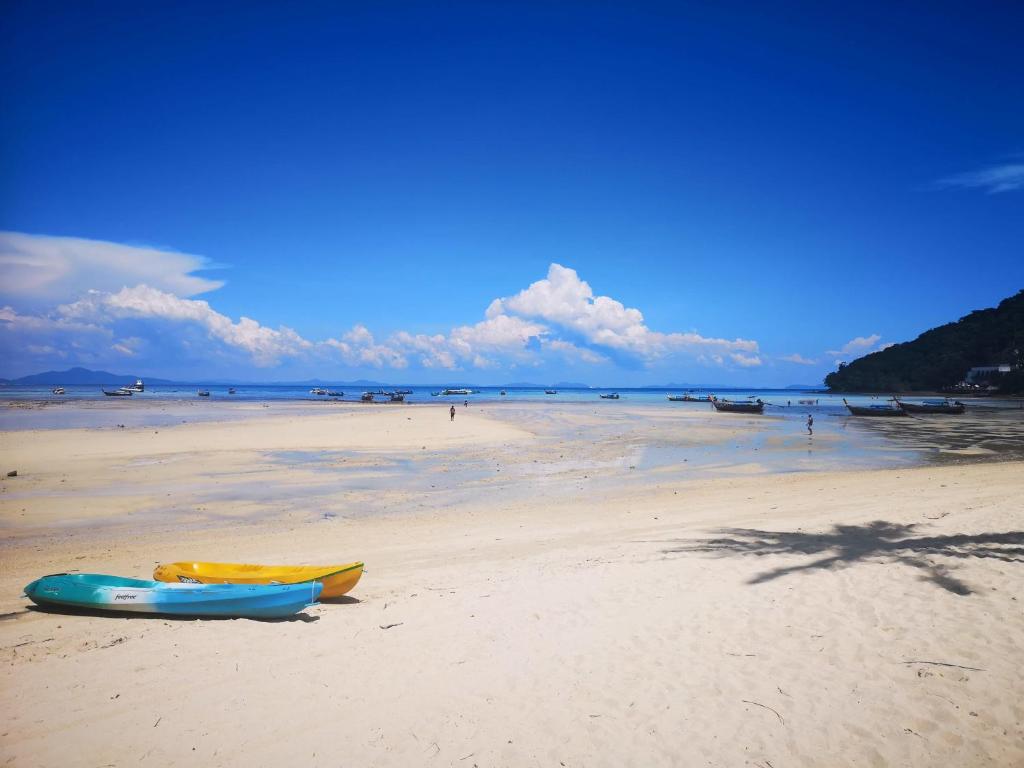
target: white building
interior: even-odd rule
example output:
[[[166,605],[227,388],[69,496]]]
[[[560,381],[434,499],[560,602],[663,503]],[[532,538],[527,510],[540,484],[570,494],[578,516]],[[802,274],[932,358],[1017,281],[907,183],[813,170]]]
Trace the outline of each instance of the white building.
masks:
[[[1009,373],[1012,369],[1011,364],[1000,364],[996,365],[972,367],[967,373],[965,379],[967,383],[975,383],[986,380],[997,374]]]

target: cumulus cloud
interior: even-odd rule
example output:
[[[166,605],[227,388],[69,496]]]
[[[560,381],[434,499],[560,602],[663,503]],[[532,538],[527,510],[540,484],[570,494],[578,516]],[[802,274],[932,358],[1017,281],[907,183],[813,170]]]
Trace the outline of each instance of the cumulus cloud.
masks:
[[[733,361],[746,366],[760,364],[749,354],[758,352],[757,341],[738,339],[731,340],[705,337],[693,332],[662,333],[648,328],[639,309],[631,308],[608,296],[595,295],[589,284],[580,279],[576,271],[552,262],[546,278],[535,282],[514,296],[493,301],[487,311],[487,317],[491,319],[508,314],[545,321],[595,347],[627,355],[648,363],[676,352],[712,351],[720,357],[722,353],[749,353]]]
[[[763,363],[759,356],[753,355],[745,355],[741,353],[730,353],[729,358],[736,364],[742,367],[754,367],[759,366]]]
[[[0,346],[39,357],[69,356],[91,361],[130,358],[139,360],[158,349],[166,363],[169,343],[194,360],[238,351],[259,367],[275,366],[286,359],[339,360],[353,367],[404,369],[410,365],[445,370],[543,365],[553,359],[573,365],[603,365],[615,362],[646,365],[681,355],[707,365],[746,368],[762,365],[757,341],[706,337],[694,332],[659,332],[648,327],[641,312],[609,296],[597,295],[576,271],[553,262],[545,276],[514,295],[492,300],[480,321],[452,327],[446,333],[416,334],[401,330],[379,339],[362,323],[326,340],[308,340],[287,325],[271,328],[246,315],[233,320],[194,295],[217,289],[221,283],[192,274],[208,265],[202,257],[162,250],[77,238],[50,237],[0,232],[1,297],[11,297],[0,311]],[[204,348],[203,338],[215,343]]]
[[[146,285],[138,285],[112,293],[93,291],[78,301],[58,307],[56,313],[60,320],[67,321],[81,320],[99,324],[125,318],[144,318],[193,323],[204,329],[210,338],[248,353],[255,364],[264,367],[274,365],[283,357],[297,355],[313,346],[289,327],[269,328],[250,318],[243,316],[237,322],[211,308],[208,302],[201,300],[185,299]]]
[[[817,365],[817,360],[806,358],[798,353],[793,353],[793,354],[782,356],[779,359],[784,361],[802,365]]]
[[[0,294],[10,303],[20,308],[31,307],[40,308],[73,301],[87,290],[115,292],[124,287],[143,284],[175,295],[188,297],[220,288],[224,283],[191,274],[210,265],[205,258],[161,249],[79,238],[0,232]]]
[[[608,358],[589,349],[577,346],[569,342],[559,339],[549,340],[542,341],[542,347],[546,350],[558,353],[562,358],[571,361],[577,361],[590,364],[599,364],[608,362]]]
[[[373,335],[365,326],[358,324],[344,334],[340,340],[331,338],[321,344],[326,347],[333,349],[340,353],[345,362],[351,365],[367,365],[377,368],[386,366],[397,369],[404,369],[408,364],[406,357],[399,351],[393,347],[385,344],[378,344]]]
[[[994,194],[1018,190],[1024,188],[1024,163],[1017,162],[992,166],[978,170],[958,174],[941,179],[936,183],[941,188],[956,188],[979,189],[983,190],[989,194]]]

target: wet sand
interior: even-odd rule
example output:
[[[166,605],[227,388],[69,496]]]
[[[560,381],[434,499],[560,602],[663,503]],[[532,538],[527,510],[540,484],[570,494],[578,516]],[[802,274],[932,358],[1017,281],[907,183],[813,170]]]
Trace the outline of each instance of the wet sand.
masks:
[[[0,468],[20,471],[0,483],[0,645],[7,663],[0,677],[0,708],[6,722],[0,756],[12,765],[193,764],[436,765],[1010,765],[1024,762],[1024,651],[1022,490],[1024,466],[1016,456],[1018,420],[915,423],[894,438],[891,425],[821,417],[810,441],[795,418],[718,415],[697,408],[657,409],[583,405],[491,405],[460,409],[453,424],[441,406],[235,408],[228,420],[178,419],[131,410],[144,426],[0,431]],[[44,573],[74,570],[146,577],[158,561],[184,559],[319,562],[367,561],[367,573],[351,597],[308,609],[305,618],[284,622],[204,621],[69,615],[34,611],[20,594],[22,585]],[[103,420],[128,411],[99,409]]]

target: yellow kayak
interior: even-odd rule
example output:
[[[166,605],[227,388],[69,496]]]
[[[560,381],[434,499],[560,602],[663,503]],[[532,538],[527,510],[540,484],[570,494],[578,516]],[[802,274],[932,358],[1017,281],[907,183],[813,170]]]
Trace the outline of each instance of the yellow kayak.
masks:
[[[180,562],[160,565],[154,570],[154,579],[164,582],[197,583],[219,584],[223,583],[246,584],[292,584],[313,581],[323,583],[321,599],[337,597],[348,593],[357,583],[362,575],[364,562],[357,562],[341,565],[319,566],[291,566],[201,562]]]

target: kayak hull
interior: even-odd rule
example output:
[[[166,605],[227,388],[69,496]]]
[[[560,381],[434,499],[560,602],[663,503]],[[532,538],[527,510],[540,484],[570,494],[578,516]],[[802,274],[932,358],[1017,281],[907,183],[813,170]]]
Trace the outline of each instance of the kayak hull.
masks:
[[[201,617],[278,618],[292,615],[315,603],[322,590],[320,583],[285,585],[172,584],[98,574],[55,574],[36,580],[25,587],[25,593],[35,604],[46,607],[65,607],[92,610]]]
[[[323,590],[320,597],[324,599],[339,597],[351,591],[361,578],[364,564],[360,562],[337,565],[311,566],[258,565],[252,564],[201,562],[178,562],[159,565],[154,571],[154,579],[164,582],[218,584],[299,584],[314,581],[323,585]]]

